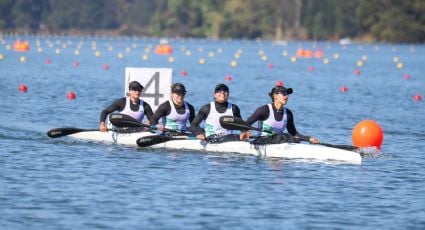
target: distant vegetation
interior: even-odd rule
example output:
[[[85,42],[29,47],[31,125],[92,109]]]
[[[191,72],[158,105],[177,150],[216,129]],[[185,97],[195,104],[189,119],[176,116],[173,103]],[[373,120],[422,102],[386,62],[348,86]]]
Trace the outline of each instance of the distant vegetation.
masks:
[[[284,0],[101,0],[0,0],[0,32],[5,33],[13,32],[24,33],[63,34],[92,34],[181,37],[234,38],[285,40],[290,39],[313,40],[335,40],[346,37],[368,41],[375,41],[399,43],[423,43],[425,39],[425,0]]]

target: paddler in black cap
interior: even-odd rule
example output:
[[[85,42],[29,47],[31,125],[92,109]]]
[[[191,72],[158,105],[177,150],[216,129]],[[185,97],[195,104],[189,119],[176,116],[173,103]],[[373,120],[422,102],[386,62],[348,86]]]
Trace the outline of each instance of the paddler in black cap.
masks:
[[[234,133],[230,130],[225,129],[220,125],[219,118],[225,115],[235,116],[241,118],[240,110],[238,106],[229,102],[228,103],[229,93],[229,89],[227,85],[221,83],[216,86],[214,92],[214,96],[215,100],[206,105],[202,106],[198,113],[195,117],[191,124],[191,129],[194,134],[200,140],[205,140],[209,137],[218,136],[224,136]],[[200,125],[204,120],[204,129],[201,128]],[[239,137],[236,138],[239,139]]]
[[[153,113],[150,105],[141,99],[141,93],[144,87],[140,83],[136,81],[130,82],[128,87],[129,91],[129,96],[118,99],[109,106],[102,111],[100,117],[100,125],[99,130],[106,133],[107,129],[105,123],[106,118],[108,114],[118,111],[123,114],[129,115],[139,121],[142,122],[145,116],[147,117],[148,121],[147,123],[149,124],[149,120],[152,117]]]
[[[319,139],[313,137],[305,136],[297,132],[294,123],[294,117],[292,111],[285,107],[288,101],[289,95],[293,93],[293,88],[286,88],[282,86],[276,86],[272,88],[269,94],[272,100],[272,103],[264,105],[256,109],[256,110],[246,121],[250,126],[258,120],[258,128],[264,130],[273,131],[276,133],[275,138],[269,138],[270,140],[274,139],[282,142],[286,142],[304,140],[308,141],[313,144],[317,144],[320,143]],[[240,133],[240,139],[245,140],[249,138],[250,134],[248,131]],[[259,135],[264,136],[271,136],[271,133],[263,132]],[[288,134],[284,135],[285,133],[285,129],[290,135],[288,139]]]
[[[180,83],[176,83],[171,86],[171,99],[161,104],[155,112],[152,117],[151,121],[151,125],[156,125],[159,130],[163,130],[165,129],[169,130],[173,130],[182,132],[187,131],[187,122],[192,122],[195,116],[195,112],[194,108],[191,104],[184,100],[187,91],[186,90],[184,85]],[[159,118],[162,118],[162,124],[158,124]]]

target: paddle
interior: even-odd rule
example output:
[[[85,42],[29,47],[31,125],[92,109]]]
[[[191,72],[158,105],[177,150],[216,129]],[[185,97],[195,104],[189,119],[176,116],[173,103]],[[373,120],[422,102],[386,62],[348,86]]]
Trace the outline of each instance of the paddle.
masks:
[[[69,127],[64,127],[66,128],[60,128],[52,129],[47,132],[47,135],[51,138],[56,138],[73,134],[75,133],[93,131],[99,131],[99,129],[85,129]]]
[[[142,127],[147,128],[155,128],[148,125],[144,124],[140,122],[134,118],[130,116],[125,114],[114,113],[109,115],[109,119],[112,124],[117,127],[125,127],[138,128]]]
[[[275,134],[275,132],[266,130],[263,130],[259,128],[253,127],[252,126],[248,124],[240,118],[232,116],[221,116],[219,120],[222,127],[226,129],[233,130],[252,130],[268,132],[268,133]],[[353,150],[357,149],[357,147],[349,145],[337,145],[325,143],[318,143],[321,145],[336,148],[347,150]],[[308,141],[310,140],[300,139],[302,141]]]
[[[194,137],[184,136],[173,136],[155,135],[150,135],[152,136],[147,136],[139,138],[136,142],[139,147],[146,147],[162,143],[169,141],[176,140],[185,140],[193,138]]]

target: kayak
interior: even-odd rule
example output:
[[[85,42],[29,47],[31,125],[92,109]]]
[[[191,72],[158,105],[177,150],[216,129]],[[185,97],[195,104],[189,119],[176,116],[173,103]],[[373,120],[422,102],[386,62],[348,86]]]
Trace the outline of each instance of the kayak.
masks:
[[[184,137],[183,140],[179,139],[167,141],[166,142],[152,145],[146,148],[166,150],[189,150],[205,152],[234,153],[245,155],[249,155],[272,158],[299,159],[311,159],[323,161],[335,161],[353,164],[361,164],[362,160],[360,153],[353,151],[319,145],[315,145],[299,143],[284,143],[278,144],[256,145],[251,144],[245,141],[232,141],[220,143],[209,143]],[[152,136],[152,132],[141,132],[125,133],[110,131],[106,132],[92,131],[73,133],[68,136],[79,140],[101,142],[132,146],[137,146],[137,140],[142,137]]]

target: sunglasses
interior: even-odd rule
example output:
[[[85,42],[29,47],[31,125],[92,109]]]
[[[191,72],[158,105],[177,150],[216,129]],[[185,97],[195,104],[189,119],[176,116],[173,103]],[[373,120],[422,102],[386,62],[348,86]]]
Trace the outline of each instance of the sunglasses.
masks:
[[[129,90],[134,91],[142,92],[141,91],[143,90],[139,89],[133,89],[135,88]]]
[[[174,92],[175,94],[181,96],[185,96],[186,92]]]
[[[284,96],[288,96],[288,93],[284,92],[277,92],[274,94],[280,94]]]

